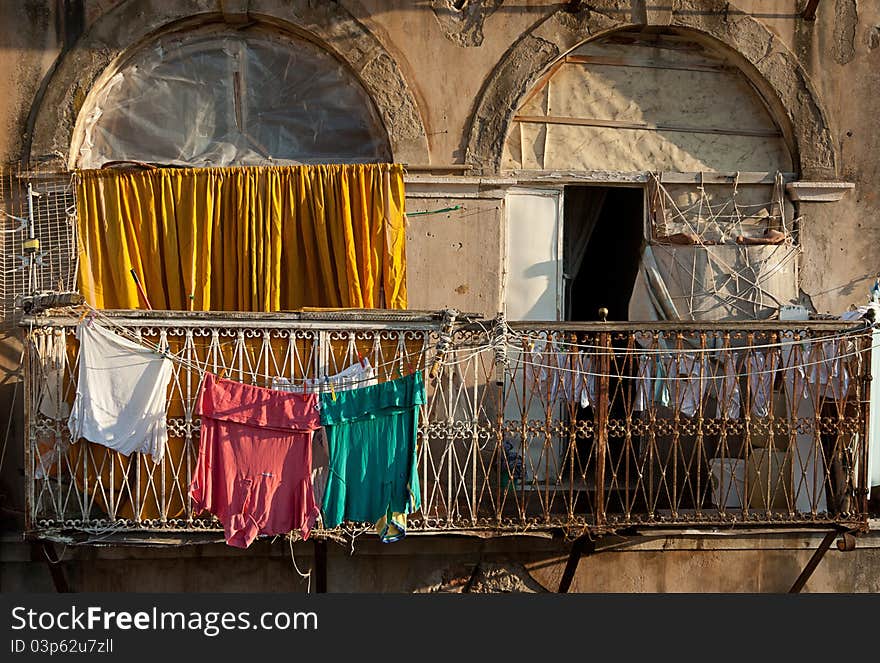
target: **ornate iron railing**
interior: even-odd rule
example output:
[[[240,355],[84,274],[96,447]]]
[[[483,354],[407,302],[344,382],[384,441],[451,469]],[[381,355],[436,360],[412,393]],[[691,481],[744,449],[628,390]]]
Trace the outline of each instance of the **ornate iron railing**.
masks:
[[[114,312],[111,321],[147,342],[162,344],[176,357],[169,395],[167,451],[158,465],[136,454],[127,458],[96,444],[70,441],[65,421],[76,390],[77,347],[74,316],[42,316],[25,320],[26,450],[27,530],[32,537],[72,530],[100,538],[106,532],[201,532],[221,529],[215,519],[194,514],[187,492],[198,449],[199,423],[194,408],[202,371],[209,370],[249,383],[271,386],[272,377],[321,378],[367,357],[383,380],[421,368],[428,376],[428,401],[420,415],[418,461],[423,508],[410,519],[411,531],[515,532],[549,530],[605,532],[637,526],[694,526],[837,525],[858,528],[867,526],[867,433],[871,336],[864,324],[825,321],[729,323],[515,323],[460,319],[452,329],[440,314],[227,314]]]

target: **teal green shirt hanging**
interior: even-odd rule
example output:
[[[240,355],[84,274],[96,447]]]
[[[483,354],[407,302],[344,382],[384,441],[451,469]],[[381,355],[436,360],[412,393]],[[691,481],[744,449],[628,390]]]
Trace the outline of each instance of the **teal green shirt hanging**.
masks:
[[[379,523],[380,535],[385,542],[396,540],[405,534],[405,516],[421,507],[416,458],[416,445],[419,406],[426,402],[423,372],[419,371],[411,375],[364,388],[321,394],[321,423],[325,426],[329,453],[329,475],[323,501],[323,521],[325,527],[332,528],[345,521]]]

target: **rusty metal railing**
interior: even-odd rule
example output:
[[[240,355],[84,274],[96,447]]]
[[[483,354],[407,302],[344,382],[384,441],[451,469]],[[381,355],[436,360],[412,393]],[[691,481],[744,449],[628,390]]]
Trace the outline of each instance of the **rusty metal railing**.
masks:
[[[162,344],[177,358],[169,393],[168,442],[164,459],[156,464],[136,454],[126,458],[97,444],[70,440],[65,421],[76,390],[76,316],[36,316],[25,320],[26,452],[27,530],[32,537],[61,532],[202,532],[222,529],[213,518],[195,515],[187,493],[198,450],[199,423],[194,411],[201,370],[223,371],[230,378],[270,387],[272,377],[321,378],[367,356],[383,380],[421,368],[428,374],[428,400],[420,415],[418,461],[423,508],[410,519],[411,532],[472,531],[503,533],[545,530],[605,532],[637,526],[842,526],[862,529],[867,523],[867,436],[871,335],[863,324],[832,321],[725,323],[506,323],[502,321],[460,320],[449,335],[443,332],[441,316],[381,312],[353,314],[212,314],[153,312],[109,312],[112,322],[147,342]]]

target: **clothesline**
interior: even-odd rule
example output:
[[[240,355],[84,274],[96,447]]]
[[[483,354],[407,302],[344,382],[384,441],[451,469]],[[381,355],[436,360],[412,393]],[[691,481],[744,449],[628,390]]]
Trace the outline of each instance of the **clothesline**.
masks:
[[[608,347],[557,340],[538,339],[515,331],[507,324],[507,332],[516,339],[534,341],[546,341],[547,345],[579,348],[575,352],[554,348],[541,350],[559,357],[584,357],[590,359],[604,357],[620,358],[657,356],[658,360],[678,358],[708,353],[716,353],[724,356],[751,355],[753,351],[816,343],[826,343],[867,337],[872,332],[859,329],[813,339],[804,339],[747,346],[740,348],[669,348],[609,349]],[[97,309],[87,306],[87,314],[107,325],[116,333],[155,352],[188,369],[198,373],[201,378],[207,373],[219,370],[227,372],[245,372],[239,369],[220,365],[210,366],[213,362],[207,358],[204,362],[188,360],[160,345],[146,340]],[[860,355],[865,350],[855,350],[821,359],[762,370],[735,374],[730,377],[773,375],[795,369],[800,369],[832,363],[846,358]],[[637,378],[616,373],[604,373],[576,368],[567,368],[556,363],[535,362],[522,358],[514,358],[514,365],[530,366],[545,370],[577,374],[598,378]],[[465,355],[452,351],[452,359],[445,355],[441,362],[442,367],[454,367],[467,363],[482,354],[497,349],[492,342],[468,347]],[[323,381],[333,376],[286,378],[291,386],[321,392],[333,389]],[[376,371],[394,366],[402,376],[403,368],[413,357],[422,356],[423,349],[411,352],[403,352],[392,359],[372,366]],[[281,376],[247,371],[253,380],[262,381],[268,385]],[[659,376],[652,379],[664,381],[693,380],[693,376]],[[360,377],[346,380],[346,384],[353,386],[368,382],[373,378]],[[506,348],[515,353],[525,353],[522,347],[508,340]],[[596,350],[601,352],[582,353],[581,349]],[[227,346],[237,341],[229,341],[220,345]],[[872,351],[880,346],[871,346]],[[704,379],[714,379],[710,375]]]
[[[206,373],[213,372],[209,367],[212,362],[206,358],[204,364],[198,361],[193,362],[181,357],[158,344],[147,341],[135,334],[128,328],[114,322],[112,318],[103,314],[99,310],[89,307],[92,314],[112,328],[114,332],[155,352],[184,367],[197,373],[202,379]],[[421,354],[421,350],[414,352],[404,352],[393,359],[373,366],[375,370],[397,364],[402,376],[402,365],[410,358]],[[293,386],[312,387],[317,387],[317,391],[331,391],[320,382],[325,378],[287,378]],[[280,376],[247,371],[253,378],[271,384],[272,380]],[[374,378],[354,378],[346,381],[346,384],[353,385],[369,381]],[[235,372],[240,370],[220,365],[213,370],[224,370],[228,372]]]
[[[729,378],[736,378],[766,375],[772,375],[798,369],[832,363],[841,359],[862,354],[863,350],[840,354],[834,357],[812,362],[793,364],[774,369],[750,371],[745,373],[719,374],[715,375],[661,376],[652,376],[650,380],[665,381],[674,381],[678,380],[689,381],[700,379],[708,380]],[[575,368],[566,368],[562,366],[532,362],[521,358],[517,363],[530,366],[562,372],[601,378],[619,378],[636,380],[641,378],[638,376],[631,376],[616,374],[597,373]],[[880,345],[872,345],[869,349],[880,350]]]
[[[536,337],[525,333],[515,331],[508,324],[508,334],[518,339],[531,341],[590,350],[599,350],[604,352],[590,353],[596,356],[621,356],[653,354],[664,355],[673,353],[682,355],[708,353],[731,352],[739,352],[758,349],[781,348],[815,342],[827,342],[871,336],[871,332],[862,328],[815,338],[808,338],[772,343],[756,344],[740,347],[702,348],[632,348],[611,348],[604,346],[553,339]],[[578,352],[570,352],[569,354],[578,354]],[[567,354],[560,351],[559,354]]]

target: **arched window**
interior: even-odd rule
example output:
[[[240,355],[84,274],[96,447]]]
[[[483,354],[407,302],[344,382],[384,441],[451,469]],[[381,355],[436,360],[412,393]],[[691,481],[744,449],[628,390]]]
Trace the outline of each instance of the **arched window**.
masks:
[[[502,168],[507,170],[706,171],[792,171],[792,161],[786,142],[759,94],[736,64],[716,49],[704,46],[691,35],[646,30],[618,32],[580,46],[556,62],[522,102],[511,125],[504,149]]]
[[[531,286],[536,293],[513,307],[519,315],[587,320],[598,319],[604,309],[612,319],[726,319],[765,317],[798,299],[796,229],[783,196],[780,174],[793,171],[793,159],[787,141],[764,99],[733,57],[698,34],[682,30],[647,28],[618,31],[577,47],[554,62],[521,101],[506,136],[500,169],[540,181],[566,180],[562,206],[546,205],[548,212],[541,218],[530,206],[508,204],[509,291],[521,299]],[[561,236],[540,249],[529,233],[540,221]],[[540,275],[533,265],[544,265]]]
[[[72,147],[74,165],[81,169],[98,168],[108,161],[129,160],[174,165],[206,166],[378,162],[391,160],[387,135],[372,102],[354,75],[330,54],[306,40],[256,27],[241,31],[210,29],[165,35],[123,61],[94,88],[81,115]]]

